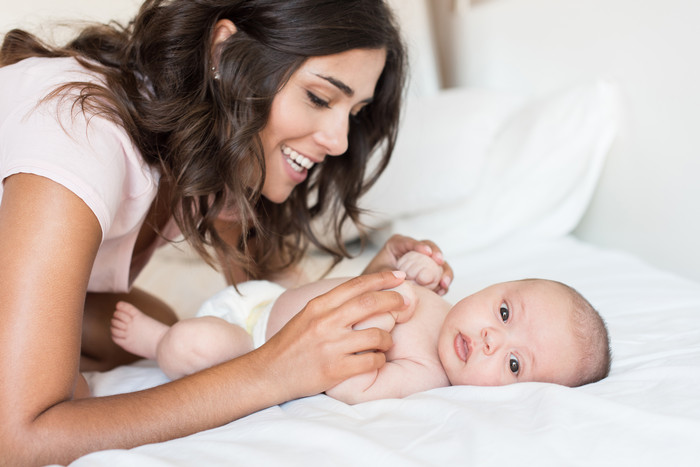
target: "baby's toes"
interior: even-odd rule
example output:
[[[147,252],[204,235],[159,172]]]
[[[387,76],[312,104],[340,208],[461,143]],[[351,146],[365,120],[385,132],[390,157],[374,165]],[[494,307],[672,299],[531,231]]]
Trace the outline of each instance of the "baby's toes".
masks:
[[[120,312],[128,316],[132,319],[138,314],[141,313],[140,310],[130,303],[129,302],[119,301],[116,305],[116,312]]]

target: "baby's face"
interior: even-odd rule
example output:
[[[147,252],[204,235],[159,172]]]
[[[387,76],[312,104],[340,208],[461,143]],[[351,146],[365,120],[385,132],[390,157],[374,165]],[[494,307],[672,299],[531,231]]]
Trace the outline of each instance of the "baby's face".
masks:
[[[458,302],[449,312],[441,329],[438,346],[439,357],[452,385],[470,385],[493,386],[529,381],[550,382],[571,386],[576,379],[581,353],[574,337],[572,326],[572,303],[569,293],[561,284],[542,280],[527,280],[496,284]]]

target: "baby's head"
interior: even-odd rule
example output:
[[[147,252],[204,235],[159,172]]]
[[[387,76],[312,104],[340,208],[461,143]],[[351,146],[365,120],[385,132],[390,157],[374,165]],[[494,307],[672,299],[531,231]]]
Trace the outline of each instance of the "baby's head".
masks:
[[[550,382],[573,387],[597,381],[607,376],[611,360],[607,330],[603,320],[590,303],[571,287],[558,282],[540,279],[527,279],[518,281],[495,284],[458,302],[448,313],[441,329],[438,344],[439,356],[451,384],[494,386],[529,381]]]

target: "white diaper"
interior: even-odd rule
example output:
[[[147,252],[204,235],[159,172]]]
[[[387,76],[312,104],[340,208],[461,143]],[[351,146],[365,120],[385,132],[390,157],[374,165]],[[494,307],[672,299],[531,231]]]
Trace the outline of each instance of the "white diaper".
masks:
[[[233,286],[229,286],[206,301],[199,309],[196,316],[215,316],[246,329],[253,339],[254,348],[257,348],[264,344],[270,312],[275,301],[286,289],[278,284],[267,281],[248,281],[238,285],[238,293]]]

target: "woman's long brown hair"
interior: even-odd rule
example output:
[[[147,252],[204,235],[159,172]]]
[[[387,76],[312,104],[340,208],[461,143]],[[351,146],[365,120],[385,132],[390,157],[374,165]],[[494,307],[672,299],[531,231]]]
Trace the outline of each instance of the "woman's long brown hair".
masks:
[[[389,7],[381,0],[146,0],[134,20],[126,28],[115,24],[89,26],[62,48],[50,46],[23,30],[12,30],[6,35],[0,53],[0,67],[31,57],[75,57],[83,66],[104,76],[105,86],[86,83],[68,83],[55,93],[72,89],[81,91],[76,103],[87,113],[104,115],[124,127],[148,164],[158,168],[171,188],[170,207],[186,240],[210,263],[209,246],[218,252],[225,263],[239,265],[252,277],[264,277],[299,261],[310,242],[339,259],[348,255],[341,238],[341,227],[347,219],[359,225],[358,201],[386,167],[395,145],[406,68],[404,48]],[[357,49],[387,49],[386,65],[378,81],[373,102],[350,120],[347,152],[341,157],[331,157],[312,169],[306,181],[295,188],[286,203],[273,204],[260,195],[266,167],[259,134],[268,120],[273,97],[307,58]],[[237,245],[227,245],[215,228],[215,219],[224,210],[235,212],[245,232]],[[218,67],[220,79],[213,79],[211,42],[215,23],[221,19],[230,19],[238,30],[221,46]],[[312,219],[329,212],[335,243],[327,246],[311,231]],[[373,152],[380,158],[373,173],[369,173],[368,161]],[[255,248],[249,248],[248,239],[255,237]]]

